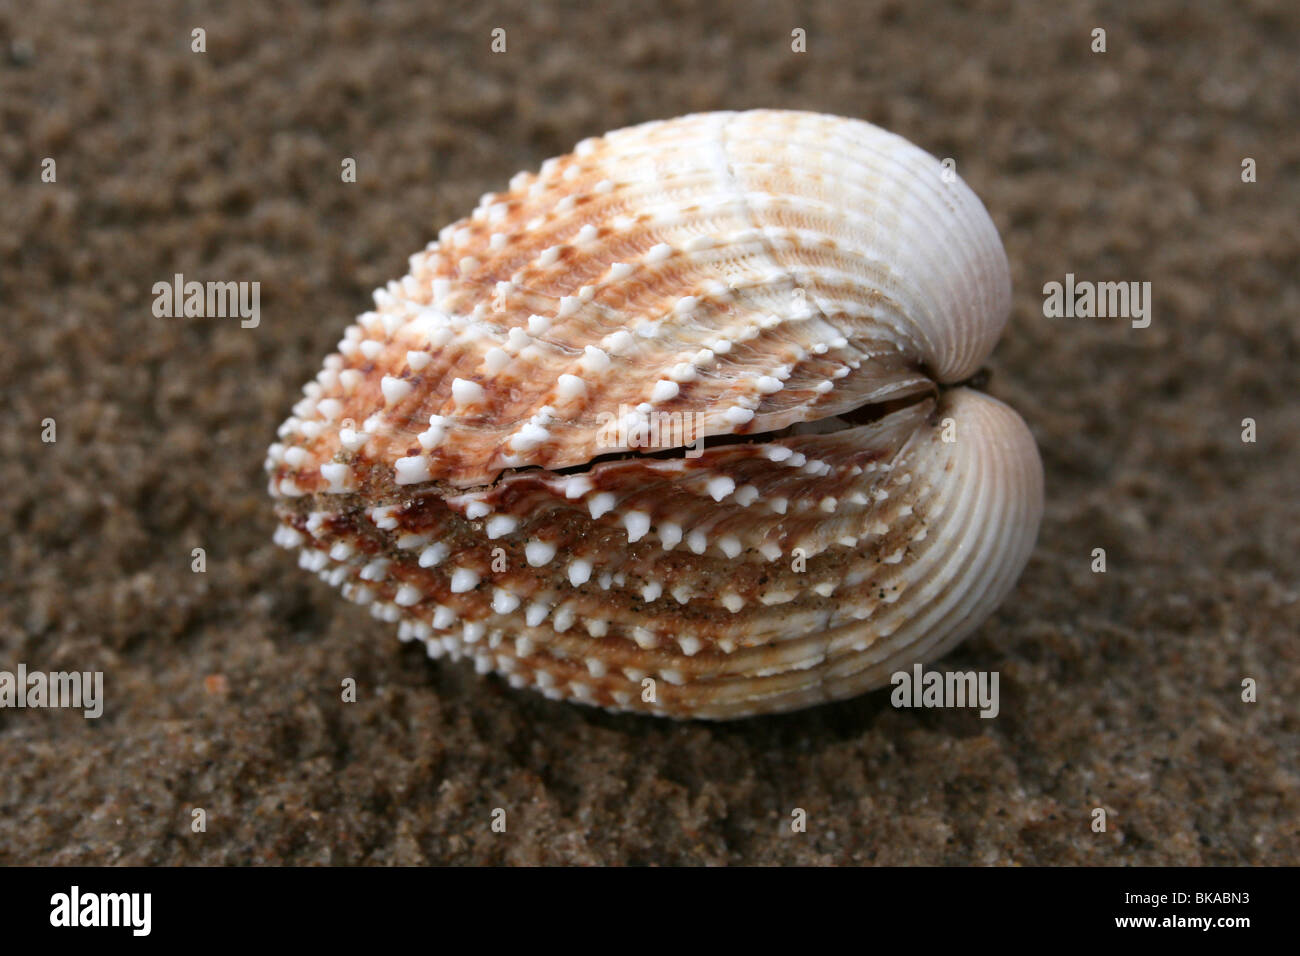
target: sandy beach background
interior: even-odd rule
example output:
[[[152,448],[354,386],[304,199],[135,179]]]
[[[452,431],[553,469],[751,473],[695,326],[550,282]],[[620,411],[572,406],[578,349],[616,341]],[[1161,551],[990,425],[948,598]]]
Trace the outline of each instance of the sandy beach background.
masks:
[[[0,670],[102,670],[107,703],[94,721],[67,710],[0,709],[0,863],[179,864],[1282,864],[1300,861],[1300,584],[1300,406],[1297,402],[1300,159],[1299,8],[1286,2],[725,4],[343,3],[307,5],[33,2],[0,5],[0,176]],[[869,119],[956,163],[1003,233],[1016,289],[1011,325],[992,359],[992,392],[1019,409],[1037,436],[1047,472],[1047,509],[1037,549],[1012,597],[944,664],[1000,672],[1001,714],[893,709],[887,691],[793,715],[714,725],[618,716],[553,702],[423,655],[275,548],[261,460],[278,424],[375,287],[406,272],[407,256],[517,172],[612,128],[693,111],[754,107],[803,108]],[[1152,283],[1152,323],[1044,317],[1042,286],[1065,277]],[[260,281],[261,320],[155,318],[151,287],[174,276]],[[340,703],[340,680],[356,678],[359,701]],[[342,158],[357,159],[357,183],[341,182]],[[507,833],[489,828],[496,807],[508,809]],[[790,832],[793,809],[807,811],[807,833]],[[1107,573],[1091,572],[1093,549],[1106,549]],[[206,549],[206,572],[191,571],[192,548]],[[506,30],[506,53],[491,53],[493,29]],[[193,28],[206,30],[206,53],[191,51]],[[1244,678],[1257,681],[1257,701],[1242,702]]]

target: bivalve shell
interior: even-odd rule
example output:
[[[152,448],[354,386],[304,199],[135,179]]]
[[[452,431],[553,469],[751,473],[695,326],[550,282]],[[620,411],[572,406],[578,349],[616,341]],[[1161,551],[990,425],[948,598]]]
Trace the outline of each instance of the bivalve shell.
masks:
[[[884,686],[893,672],[939,657],[981,623],[1012,588],[1032,549],[1042,511],[1042,469],[1030,431],[1011,408],[962,383],[978,372],[1003,330],[1011,301],[1008,269],[997,231],[974,193],[922,150],[866,122],[810,113],[759,111],[692,115],[613,132],[514,180],[411,259],[411,273],[375,293],[375,306],[350,327],[282,428],[266,459],[282,545],[300,551],[300,562],[437,657],[464,658],[517,686],[601,707],[681,717],[730,718],[807,706]]]

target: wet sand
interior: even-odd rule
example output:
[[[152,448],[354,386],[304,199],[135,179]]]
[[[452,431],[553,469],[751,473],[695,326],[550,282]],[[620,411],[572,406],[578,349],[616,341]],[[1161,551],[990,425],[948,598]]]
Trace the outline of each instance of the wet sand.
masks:
[[[65,710],[0,710],[0,863],[287,864],[1281,864],[1300,860],[1300,665],[1297,273],[1300,143],[1295,65],[1300,9],[1284,3],[1094,5],[815,5],[801,13],[713,4],[473,7],[348,2],[290,16],[247,5],[197,17],[160,2],[71,5],[44,0],[0,11],[1,229],[0,668],[103,671],[105,714],[94,721]],[[407,257],[512,175],[607,129],[691,111],[751,107],[805,108],[869,119],[956,163],[1002,230],[1016,289],[1010,326],[991,362],[991,392],[1019,409],[1035,433],[1046,465],[1047,509],[1037,550],[1011,598],[945,665],[1000,672],[1000,714],[893,709],[887,691],[797,714],[713,726],[613,715],[549,701],[458,665],[434,663],[276,549],[261,460],[277,426],[375,286],[406,272]],[[1152,283],[1152,323],[1044,316],[1042,287],[1066,277]],[[152,288],[174,277],[260,281],[260,321],[155,317]],[[344,677],[358,681],[358,702],[339,702]],[[192,28],[205,28],[207,53],[190,52]],[[340,182],[343,158],[357,160],[357,183]],[[790,832],[793,809],[807,810],[807,833]],[[1107,29],[1106,53],[1090,51],[1094,27]],[[1258,182],[1242,183],[1242,158],[1256,160]],[[1090,571],[1093,549],[1106,549],[1107,573]],[[791,52],[792,29],[806,30],[807,53]],[[1258,701],[1242,702],[1242,679],[1258,681]],[[489,827],[496,807],[509,813],[505,835]],[[495,27],[506,29],[506,53],[489,51]],[[195,807],[207,811],[207,832],[190,831]],[[1106,833],[1090,828],[1095,807],[1108,811]],[[41,182],[44,158],[56,160],[56,183]],[[1242,419],[1256,421],[1257,441],[1242,442]],[[57,442],[42,442],[44,419],[56,420]],[[206,571],[191,571],[193,548],[205,549]]]

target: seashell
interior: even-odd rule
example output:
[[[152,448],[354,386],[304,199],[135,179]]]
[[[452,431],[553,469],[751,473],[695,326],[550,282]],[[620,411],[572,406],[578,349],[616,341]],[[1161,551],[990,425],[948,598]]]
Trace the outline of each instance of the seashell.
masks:
[[[410,259],[410,274],[374,292],[375,306],[352,325],[283,425],[266,461],[279,520],[276,543],[300,551],[300,563],[440,658],[460,659],[552,698],[675,717],[728,718],[800,708],[882,687],[894,672],[941,656],[982,622],[1011,589],[1032,550],[1042,510],[1042,469],[1033,437],[1013,410],[963,383],[981,368],[1009,315],[1010,277],[998,233],[977,197],[917,146],[865,122],[804,112],[756,111],[692,115],[612,132],[516,178]]]

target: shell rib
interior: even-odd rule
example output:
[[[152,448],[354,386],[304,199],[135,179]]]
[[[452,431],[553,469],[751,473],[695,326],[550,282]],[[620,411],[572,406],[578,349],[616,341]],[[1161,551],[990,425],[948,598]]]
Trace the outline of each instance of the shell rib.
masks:
[[[958,384],[978,371],[1001,333],[1009,310],[1010,280],[998,233],[976,196],[918,147],[864,122],[816,114],[760,111],[694,115],[613,132],[514,180],[411,259],[411,274],[375,293],[375,307],[351,327],[280,431],[267,459],[283,545],[301,550],[300,562],[438,656],[467,657],[518,686],[613,709],[716,719],[787,710],[860,693],[888,682],[891,672],[941,655],[977,626],[1009,592],[1032,550],[1042,509],[1042,470],[1029,429],[1006,405]],[[682,453],[702,436],[702,453]]]

